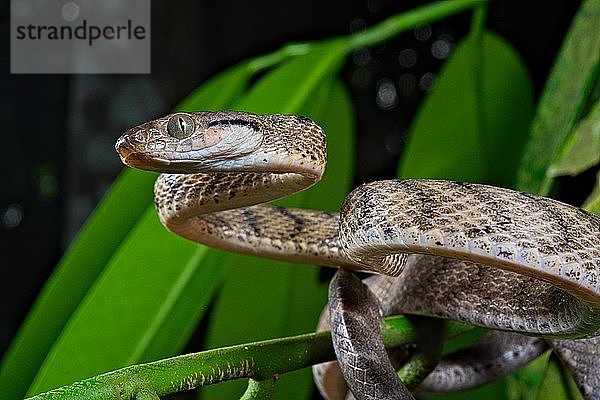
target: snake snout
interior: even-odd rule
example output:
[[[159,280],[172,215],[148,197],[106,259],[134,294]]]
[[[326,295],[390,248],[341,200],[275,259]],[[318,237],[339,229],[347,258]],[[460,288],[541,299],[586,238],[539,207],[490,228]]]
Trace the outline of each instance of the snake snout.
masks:
[[[119,155],[123,163],[131,167],[143,170],[163,172],[171,166],[170,161],[162,158],[158,154],[154,154],[144,151],[143,147],[147,143],[142,142],[139,137],[139,132],[135,135],[131,135],[132,129],[123,134],[117,141],[115,145],[115,149]]]
[[[137,147],[131,140],[131,136],[126,131],[117,141],[115,145],[115,149],[119,155],[123,163],[127,165],[135,168],[144,169],[149,169],[147,167],[149,159],[148,155],[140,151]]]
[[[125,164],[130,165],[127,161],[132,155],[136,153],[134,146],[131,143],[126,132],[118,139],[115,145],[115,149],[119,155],[121,159]]]

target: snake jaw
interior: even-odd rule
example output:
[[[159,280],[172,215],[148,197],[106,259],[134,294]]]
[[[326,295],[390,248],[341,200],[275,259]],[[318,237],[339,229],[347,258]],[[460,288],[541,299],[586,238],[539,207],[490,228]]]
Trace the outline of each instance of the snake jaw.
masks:
[[[140,169],[160,172],[169,167],[171,161],[158,157],[154,157],[146,152],[139,150],[139,144],[142,133],[135,128],[128,131],[118,139],[115,145],[115,149],[119,155],[123,163],[131,167]]]

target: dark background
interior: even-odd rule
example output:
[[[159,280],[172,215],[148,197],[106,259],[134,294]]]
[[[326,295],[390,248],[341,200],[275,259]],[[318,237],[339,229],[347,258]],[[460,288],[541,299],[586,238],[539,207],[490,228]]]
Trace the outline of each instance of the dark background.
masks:
[[[380,21],[388,16],[427,2],[422,1],[348,0],[286,2],[271,0],[259,2],[178,0],[152,2],[152,75],[10,75],[9,2],[4,2],[0,9],[0,23],[2,35],[0,58],[0,252],[0,357],[5,350],[40,289],[71,240],[122,167],[114,150],[114,141],[127,128],[166,113],[193,89],[215,73],[243,59],[273,51],[289,41],[303,41],[343,35]],[[352,94],[358,127],[357,182],[393,177],[402,142],[415,110],[444,60],[430,51],[435,41],[442,40],[451,47],[469,31],[470,13],[464,13],[420,30],[407,32],[381,46],[356,53],[345,65],[342,75]],[[486,26],[511,42],[523,58],[532,76],[537,98],[573,15],[579,5],[579,1],[564,0],[549,2],[494,1],[490,5]],[[589,173],[580,181],[562,180],[561,197],[578,205],[593,183],[593,174]],[[377,102],[378,89],[385,83],[391,83],[397,95],[392,103]],[[399,56],[404,49],[414,49],[417,59],[413,66],[401,66]],[[580,192],[572,188],[584,185]]]

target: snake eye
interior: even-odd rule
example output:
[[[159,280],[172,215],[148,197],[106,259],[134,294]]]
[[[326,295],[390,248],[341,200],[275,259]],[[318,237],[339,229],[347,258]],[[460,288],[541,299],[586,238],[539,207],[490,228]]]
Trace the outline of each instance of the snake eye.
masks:
[[[174,114],[169,120],[167,126],[167,130],[170,135],[175,138],[179,139],[183,139],[191,136],[195,128],[193,119],[189,116],[185,114]]]

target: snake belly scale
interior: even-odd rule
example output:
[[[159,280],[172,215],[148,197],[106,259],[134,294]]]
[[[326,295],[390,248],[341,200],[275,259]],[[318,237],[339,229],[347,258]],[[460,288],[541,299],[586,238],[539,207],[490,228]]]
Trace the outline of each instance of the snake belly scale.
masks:
[[[161,222],[171,231],[190,240],[231,251],[289,261],[324,265],[371,272],[392,277],[378,301],[369,295],[349,295],[358,308],[388,302],[387,312],[401,312],[462,320],[480,326],[547,338],[570,368],[587,398],[600,398],[600,378],[593,372],[598,360],[597,339],[565,340],[594,336],[600,327],[600,218],[579,209],[553,200],[486,185],[429,180],[397,180],[373,182],[359,187],[346,198],[340,214],[310,210],[275,207],[263,203],[303,190],[319,181],[326,164],[326,141],[322,128],[307,118],[288,115],[261,115],[230,111],[172,114],[132,128],[117,141],[116,148],[125,164],[141,169],[162,172],[155,185],[155,201]],[[379,349],[374,368],[387,371],[381,382],[358,379],[347,363],[341,362],[342,372],[357,398],[412,398],[393,373],[383,349]],[[344,311],[344,317],[334,317],[332,330],[348,333],[353,359],[372,356],[371,344],[349,338],[364,335],[371,323],[377,325],[377,315],[358,325],[349,322],[358,310],[339,301],[336,293],[347,294],[350,289],[330,290],[330,312]]]

